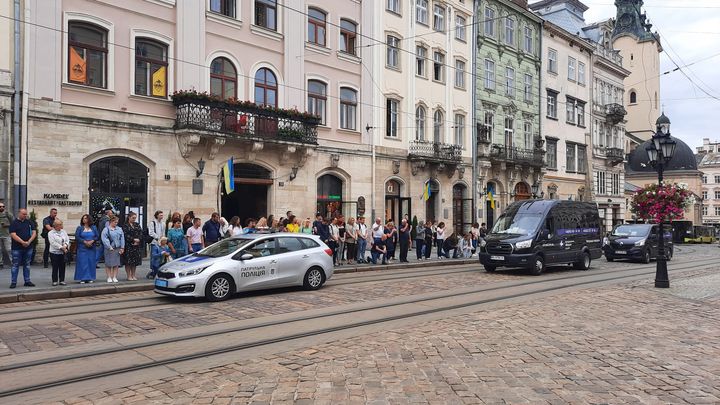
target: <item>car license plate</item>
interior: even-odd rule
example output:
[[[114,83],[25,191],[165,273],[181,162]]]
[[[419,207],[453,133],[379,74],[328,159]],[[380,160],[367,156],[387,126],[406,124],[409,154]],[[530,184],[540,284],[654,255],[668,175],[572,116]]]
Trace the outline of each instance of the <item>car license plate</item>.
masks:
[[[503,256],[491,256],[490,259],[493,260],[500,261],[504,261],[505,259],[505,257]]]
[[[625,251],[615,251],[615,254],[621,255],[625,255],[628,253]]]
[[[155,286],[162,287],[166,287],[168,286],[168,282],[167,280],[157,279],[155,281]]]

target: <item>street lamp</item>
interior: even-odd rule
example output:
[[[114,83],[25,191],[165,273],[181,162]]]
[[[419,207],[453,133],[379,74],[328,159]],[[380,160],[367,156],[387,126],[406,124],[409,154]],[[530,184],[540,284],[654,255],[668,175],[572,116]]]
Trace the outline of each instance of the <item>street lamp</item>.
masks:
[[[539,182],[535,182],[531,187],[532,195],[533,193],[533,198],[538,198],[542,199],[544,196],[544,192],[542,191],[540,191],[540,184]]]
[[[652,137],[650,145],[645,148],[651,165],[656,168],[658,175],[658,181],[659,189],[663,187],[663,176],[664,166],[668,164],[672,159],[676,145],[676,143],[670,136],[670,120],[663,113],[656,122],[656,132]],[[664,241],[664,219],[661,215],[660,223],[658,229],[658,255],[656,263],[656,269],[655,288],[669,288],[669,280],[667,268],[667,259],[665,254]]]

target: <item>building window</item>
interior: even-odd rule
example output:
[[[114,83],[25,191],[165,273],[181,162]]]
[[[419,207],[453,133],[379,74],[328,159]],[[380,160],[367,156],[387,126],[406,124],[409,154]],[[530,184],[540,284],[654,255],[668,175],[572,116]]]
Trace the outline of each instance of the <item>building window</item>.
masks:
[[[386,64],[387,66],[395,69],[399,69],[399,39],[396,37],[388,34],[387,39],[387,51]]]
[[[495,23],[496,25],[495,16],[495,10],[486,6],[485,11],[485,15],[484,28],[485,36],[493,38],[495,37]]]
[[[612,195],[619,195],[620,193],[620,174],[616,173],[612,173],[611,184],[612,190]]]
[[[511,17],[506,17],[505,20],[505,43],[509,45],[514,45],[515,22]]]
[[[455,60],[455,87],[465,89],[465,62],[461,60]]]
[[[445,68],[444,59],[444,54],[439,51],[434,52],[433,75],[433,80],[440,82],[444,82],[445,77],[444,72],[444,66]]]
[[[515,72],[513,68],[507,66],[506,71],[506,95],[510,97],[514,97],[515,93]]]
[[[326,124],[327,84],[317,80],[308,80],[308,112],[316,116],[320,117],[321,126]]]
[[[167,98],[167,86],[168,50],[166,45],[159,42],[143,38],[135,40],[135,83],[134,94],[154,97]]]
[[[559,93],[547,89],[547,111],[546,115],[550,118],[557,119],[557,94]]]
[[[716,206],[715,209],[715,214],[716,216],[720,216],[720,207]]]
[[[568,76],[568,80],[572,81],[576,81],[576,61],[573,57],[568,57],[568,70],[567,68]]]
[[[720,184],[720,175],[715,175],[714,177],[714,181],[716,184]]]
[[[494,130],[494,115],[492,112],[486,111],[484,115],[484,129],[486,133],[487,139],[489,141],[493,142]]]
[[[387,10],[393,12],[397,14],[400,14],[400,0],[387,0]]]
[[[702,184],[707,184],[708,180],[708,177],[705,175],[703,175],[702,178]]]
[[[276,0],[255,0],[255,25],[263,27],[270,30],[277,31],[277,4]]]
[[[715,191],[714,194],[715,195],[715,199],[720,199],[720,191]]]
[[[585,64],[581,62],[578,62],[578,83],[584,85],[586,84]]]
[[[232,18],[236,18],[236,0],[210,0],[210,11],[224,15]]]
[[[566,172],[576,172],[576,158],[575,153],[576,151],[575,144],[566,143]]]
[[[587,168],[586,159],[586,148],[585,146],[577,145],[577,172],[580,173],[586,173]]]
[[[506,117],[505,120],[505,126],[504,133],[505,137],[504,141],[505,146],[510,147],[514,146],[513,145],[514,133],[514,119],[511,117]]]
[[[532,123],[527,121],[526,120],[523,124],[524,136],[524,148],[528,150],[533,149],[532,140]]]
[[[485,71],[484,86],[486,89],[490,89],[495,90],[495,65],[494,61],[485,58]]]
[[[340,92],[340,128],[350,130],[356,130],[357,112],[357,92],[351,88],[341,87]]]
[[[574,99],[567,97],[566,100],[566,122],[574,125],[576,122],[576,115],[575,111],[576,107],[576,103]]]
[[[596,184],[597,194],[602,195],[603,195],[607,194],[606,181],[606,172],[602,171],[598,171],[597,173],[596,171]]]
[[[275,75],[269,68],[260,68],[255,75],[255,103],[261,105],[276,107],[278,106],[278,99],[277,95],[278,89],[277,80]]]
[[[427,49],[422,46],[416,46],[416,75],[423,77],[426,77],[426,67]]]
[[[524,30],[524,51],[529,54],[533,54],[533,31],[531,27],[527,26],[526,26]]]
[[[702,198],[703,200],[707,200],[708,198],[708,191],[702,191]]]
[[[637,96],[635,91],[631,91],[630,94],[630,103],[633,104],[637,103]]]
[[[708,206],[704,205],[702,207],[702,214],[703,216],[707,216],[708,214]]]
[[[554,73],[558,73],[558,55],[557,51],[551,48],[548,48],[548,72]]]
[[[524,101],[528,103],[532,102],[532,79],[533,79],[532,75],[526,74],[524,76]]]
[[[340,51],[352,55],[357,56],[356,49],[357,30],[357,26],[354,22],[345,19],[341,19],[340,27],[341,25],[340,34],[341,32]]]
[[[107,35],[107,31],[96,26],[84,23],[74,22],[70,22],[68,30],[68,82],[101,88],[107,88],[107,60],[108,56]]]
[[[210,93],[223,99],[235,98],[237,95],[237,72],[233,64],[228,59],[221,57],[212,60],[210,72]]]
[[[444,127],[444,116],[441,110],[436,110],[434,114],[433,121],[433,135],[435,143],[441,143],[444,139],[443,131]]]
[[[433,26],[434,30],[439,31],[445,31],[445,10],[442,5],[436,4],[433,9],[434,13]]]
[[[386,136],[396,138],[398,135],[398,125],[399,103],[397,100],[391,99],[387,99],[386,104]]]
[[[416,109],[416,132],[415,139],[420,141],[424,141],[425,137],[425,133],[426,111],[423,106],[418,106]]]
[[[465,125],[465,116],[461,114],[455,114],[454,130],[455,136],[455,144],[461,147],[464,147]]]
[[[455,37],[457,40],[464,41],[466,40],[466,25],[467,27],[466,19],[465,17],[460,15],[456,15],[455,22]]]
[[[428,21],[428,0],[416,0],[416,21],[422,24],[427,25]]]
[[[546,161],[548,168],[553,169],[557,169],[557,140],[553,139],[547,139],[547,146]]]
[[[322,46],[326,46],[326,14],[322,11],[311,7],[308,11],[308,42]]]
[[[578,101],[577,100],[576,105],[577,125],[581,127],[585,127],[585,104]]]

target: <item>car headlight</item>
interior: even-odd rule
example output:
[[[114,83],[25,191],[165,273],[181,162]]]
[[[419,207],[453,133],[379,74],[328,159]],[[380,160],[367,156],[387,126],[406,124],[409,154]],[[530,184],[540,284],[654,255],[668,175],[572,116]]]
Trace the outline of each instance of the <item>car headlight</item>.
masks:
[[[635,246],[644,246],[646,241],[646,239],[641,239],[643,240],[640,240],[636,242],[635,241]]]
[[[207,267],[199,268],[191,270],[183,271],[178,273],[178,277],[184,277],[197,275],[204,271],[208,266]]]
[[[523,249],[530,248],[532,245],[532,240],[530,239],[528,240],[527,240],[515,243],[515,248],[518,249]]]

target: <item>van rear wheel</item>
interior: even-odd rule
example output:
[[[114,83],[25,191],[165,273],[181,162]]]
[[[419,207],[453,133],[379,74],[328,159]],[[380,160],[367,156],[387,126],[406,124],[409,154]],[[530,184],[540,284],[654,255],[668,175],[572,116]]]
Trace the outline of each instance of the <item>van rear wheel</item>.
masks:
[[[539,255],[535,257],[535,261],[534,265],[531,269],[531,274],[537,276],[542,274],[545,270],[545,265],[544,258]]]
[[[587,252],[583,252],[581,256],[581,257],[580,261],[574,263],[574,268],[580,270],[587,270],[590,268],[591,260],[590,254]]]

